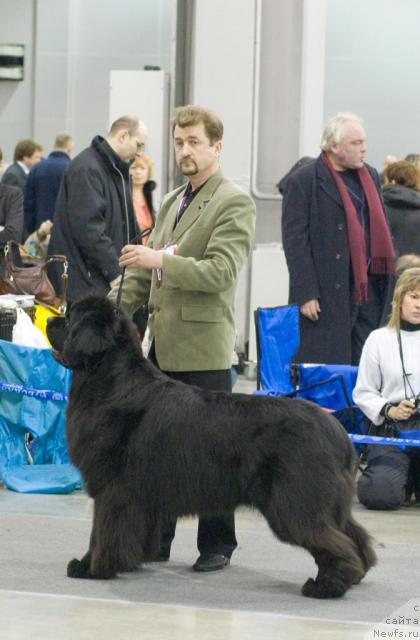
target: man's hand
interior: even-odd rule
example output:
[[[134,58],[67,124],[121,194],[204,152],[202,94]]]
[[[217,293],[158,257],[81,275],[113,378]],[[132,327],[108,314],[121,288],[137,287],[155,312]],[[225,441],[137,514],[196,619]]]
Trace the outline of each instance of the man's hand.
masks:
[[[41,240],[47,237],[51,232],[53,224],[50,220],[45,220],[39,227],[37,231],[38,237]]]
[[[119,281],[121,277],[122,276],[118,276],[118,277],[109,282],[109,285],[111,289],[113,289]]]
[[[313,321],[319,321],[319,314],[321,311],[318,299],[312,299],[300,306],[300,312],[307,318]]]
[[[119,266],[129,268],[141,267],[149,270],[162,268],[163,258],[162,253],[143,245],[127,245],[123,247],[119,262]]]

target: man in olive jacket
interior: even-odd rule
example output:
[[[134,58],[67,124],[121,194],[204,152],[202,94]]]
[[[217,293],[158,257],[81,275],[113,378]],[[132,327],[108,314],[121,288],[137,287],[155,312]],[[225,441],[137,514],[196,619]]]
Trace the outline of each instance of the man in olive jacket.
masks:
[[[219,158],[222,146],[223,125],[217,116],[201,108],[189,105],[176,109],[172,127],[177,165],[190,182],[166,195],[157,217],[156,225],[147,245],[127,245],[122,250],[120,265],[127,268],[122,291],[122,307],[131,314],[148,300],[150,313],[149,325],[153,341],[150,356],[160,368],[172,378],[207,389],[231,391],[231,364],[235,338],[234,299],[237,278],[253,244],[255,223],[255,206],[251,198],[223,175],[219,168]],[[236,543],[233,513],[214,518],[199,518],[198,547],[200,555],[193,568],[197,571],[213,571],[227,567]],[[176,523],[168,523],[163,536],[160,560],[168,560]],[[109,295],[116,300],[118,286]]]

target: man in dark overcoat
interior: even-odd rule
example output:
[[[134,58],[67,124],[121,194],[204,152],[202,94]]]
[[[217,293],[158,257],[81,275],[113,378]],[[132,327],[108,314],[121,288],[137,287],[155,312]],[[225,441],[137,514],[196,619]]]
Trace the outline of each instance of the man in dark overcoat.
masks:
[[[121,248],[138,234],[132,202],[129,178],[129,164],[143,149],[147,133],[144,123],[136,116],[127,115],[119,118],[112,124],[106,138],[98,135],[93,138],[91,145],[76,156],[70,163],[63,176],[56,203],[49,250],[49,254],[62,254],[68,258],[68,276],[67,299],[69,305],[88,295],[106,295],[120,276],[121,270],[118,261]],[[60,285],[59,273],[51,268],[50,273],[57,291]]]
[[[339,114],[330,121],[324,131],[321,146],[322,152],[318,158],[290,175],[284,187],[282,227],[284,249],[290,276],[289,302],[300,306],[300,347],[294,359],[300,362],[350,364],[358,364],[363,345],[370,332],[386,322],[394,279],[394,250],[380,194],[380,184],[376,170],[364,162],[366,151],[366,134],[359,118],[351,114]]]

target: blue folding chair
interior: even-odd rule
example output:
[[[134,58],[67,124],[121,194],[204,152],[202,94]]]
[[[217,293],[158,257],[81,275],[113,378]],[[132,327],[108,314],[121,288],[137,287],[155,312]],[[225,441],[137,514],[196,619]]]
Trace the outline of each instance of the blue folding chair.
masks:
[[[259,307],[254,313],[257,343],[257,393],[262,394],[305,398],[332,412],[347,430],[349,437],[358,450],[362,444],[385,444],[405,448],[409,446],[420,446],[420,441],[415,438],[388,438],[369,435],[366,420],[359,408],[352,403],[352,393],[356,382],[358,369],[356,366],[344,365],[292,363],[292,359],[300,343],[299,326],[299,310],[296,304],[267,308]]]

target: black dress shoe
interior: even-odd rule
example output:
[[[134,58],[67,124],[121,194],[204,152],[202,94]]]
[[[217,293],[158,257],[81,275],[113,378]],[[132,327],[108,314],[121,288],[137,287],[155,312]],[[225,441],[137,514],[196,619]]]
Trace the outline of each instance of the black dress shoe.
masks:
[[[228,566],[230,562],[229,558],[221,554],[201,554],[194,565],[193,564],[193,569],[198,572],[208,572],[213,571],[220,570]]]

